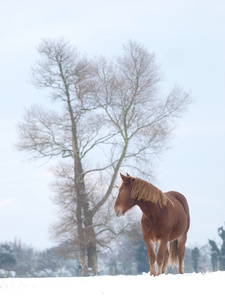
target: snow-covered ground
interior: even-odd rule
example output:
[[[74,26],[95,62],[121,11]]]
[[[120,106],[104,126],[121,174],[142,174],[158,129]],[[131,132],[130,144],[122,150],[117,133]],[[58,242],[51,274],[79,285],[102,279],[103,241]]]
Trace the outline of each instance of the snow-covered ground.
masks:
[[[62,299],[60,300],[77,299],[95,299],[99,300],[104,299],[157,299],[216,299],[225,299],[225,272],[214,272],[216,273],[198,274],[172,275],[162,275],[158,277],[151,277],[147,274],[136,276],[104,276],[84,278],[80,277],[76,278],[52,278],[36,279],[32,278],[24,279],[0,279],[0,299],[9,300],[21,299],[22,300],[44,300],[46,299],[51,300]]]

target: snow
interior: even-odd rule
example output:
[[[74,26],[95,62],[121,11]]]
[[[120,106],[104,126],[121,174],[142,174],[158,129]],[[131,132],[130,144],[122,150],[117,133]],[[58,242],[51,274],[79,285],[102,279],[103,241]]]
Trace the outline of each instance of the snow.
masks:
[[[48,300],[88,299],[95,299],[99,300],[104,299],[162,299],[166,297],[165,299],[201,299],[215,297],[221,298],[224,294],[225,272],[217,272],[213,273],[199,274],[170,275],[163,275],[156,277],[151,277],[147,274],[135,276],[126,276],[122,275],[118,276],[80,277],[66,278],[32,278],[22,279],[16,278],[0,279],[0,299],[9,300],[15,299],[32,300]]]

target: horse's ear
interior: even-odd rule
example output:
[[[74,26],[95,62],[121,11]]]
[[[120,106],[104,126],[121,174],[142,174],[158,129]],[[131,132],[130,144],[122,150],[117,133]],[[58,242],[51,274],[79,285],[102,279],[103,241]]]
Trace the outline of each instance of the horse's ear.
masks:
[[[132,177],[127,173],[126,173],[128,177]]]
[[[121,173],[120,172],[121,179],[124,181],[126,177],[127,176],[125,176]]]
[[[121,175],[122,180],[124,183],[128,183],[130,178],[127,177],[121,173],[120,172],[120,177]]]

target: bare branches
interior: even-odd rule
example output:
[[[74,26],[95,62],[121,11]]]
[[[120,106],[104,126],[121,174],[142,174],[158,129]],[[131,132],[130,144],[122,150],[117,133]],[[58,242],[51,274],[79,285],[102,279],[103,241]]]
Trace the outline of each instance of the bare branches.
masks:
[[[33,159],[44,158],[51,158],[57,156],[67,157],[72,155],[71,141],[71,137],[70,128],[68,122],[61,116],[57,113],[53,111],[47,111],[37,106],[33,106],[29,109],[27,109],[24,115],[24,121],[18,124],[19,132],[19,140],[17,144],[17,149],[29,152],[32,154]]]
[[[95,68],[98,79],[98,93],[96,97],[107,117],[112,129],[117,131],[118,133],[114,142],[114,151],[118,157],[126,145],[126,152],[119,164],[121,166],[130,162],[130,166],[136,167],[140,160],[147,161],[149,166],[148,171],[151,171],[151,161],[160,153],[166,149],[165,142],[169,135],[174,119],[180,116],[190,102],[188,94],[176,87],[171,92],[166,99],[160,98],[158,95],[157,88],[160,77],[158,69],[155,60],[155,56],[151,54],[143,47],[134,42],[130,41],[124,47],[124,54],[118,57],[115,62],[107,63],[101,59]]]

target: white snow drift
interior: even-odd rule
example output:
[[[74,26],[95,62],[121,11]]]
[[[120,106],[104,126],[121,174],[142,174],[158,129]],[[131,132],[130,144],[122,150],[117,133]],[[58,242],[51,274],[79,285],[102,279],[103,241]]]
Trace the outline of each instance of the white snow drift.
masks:
[[[54,300],[59,299],[63,300],[74,299],[72,300],[81,299],[90,300],[95,299],[99,300],[104,299],[135,299],[139,300],[150,299],[201,299],[215,299],[215,297],[224,297],[225,272],[218,272],[213,273],[199,274],[169,275],[161,275],[158,277],[151,277],[147,274],[135,276],[110,276],[66,278],[40,278],[36,279],[32,278],[24,279],[14,278],[4,279],[0,279],[0,299],[9,300],[21,299],[26,300],[46,300],[44,299]]]

